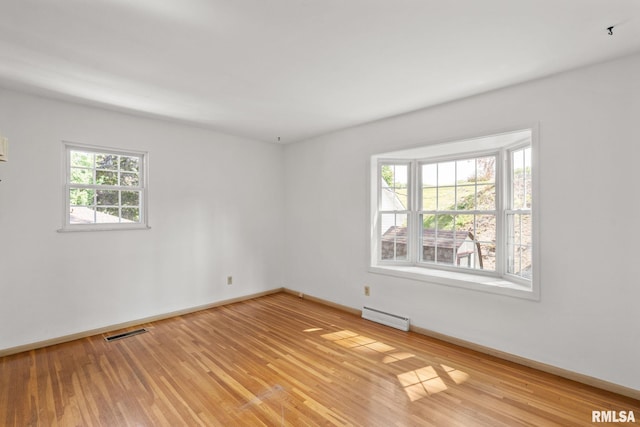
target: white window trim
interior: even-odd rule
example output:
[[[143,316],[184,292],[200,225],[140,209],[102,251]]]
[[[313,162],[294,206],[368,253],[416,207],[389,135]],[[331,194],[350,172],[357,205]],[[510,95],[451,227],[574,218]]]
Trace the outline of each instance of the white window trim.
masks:
[[[369,219],[371,232],[369,241],[370,249],[368,272],[372,273],[413,280],[532,300],[540,300],[540,274],[539,213],[540,199],[539,195],[538,138],[538,124],[485,133],[482,137],[462,138],[371,156],[369,183],[370,208]],[[411,261],[383,261],[379,259],[380,248],[378,212],[379,193],[378,172],[380,162],[388,161],[405,162],[409,158],[413,159],[411,175],[418,174],[416,165],[425,158],[431,161],[463,155],[470,157],[500,151],[504,154],[520,148],[525,145],[530,145],[532,149],[532,192],[534,201],[531,211],[533,224],[532,235],[532,277],[531,281],[509,274],[497,275],[479,271],[468,272],[446,267],[431,268],[424,264],[417,264]],[[473,142],[487,137],[513,133],[519,131],[531,131],[531,144],[513,143],[503,143],[493,147],[479,146]],[[501,174],[501,188],[496,196],[502,198],[507,202],[510,190],[505,184],[505,176],[510,170],[510,165],[505,155],[498,157],[497,174]],[[506,238],[506,222],[504,217],[507,209],[503,208],[497,211],[497,227],[501,227],[503,238]],[[499,250],[504,252],[498,262],[505,263],[505,244],[501,244]],[[409,218],[409,226],[415,227],[416,218]],[[415,195],[411,198],[410,203],[418,203]],[[502,264],[499,271],[507,271]],[[414,211],[417,206],[410,206],[410,210]],[[412,178],[409,182],[418,182]],[[416,251],[415,247],[407,250]]]
[[[75,143],[66,141],[63,141],[62,158],[62,198],[63,202],[62,221],[62,227],[56,231],[61,232],[107,231],[124,230],[144,230],[152,228],[148,225],[148,172],[149,168],[148,153],[143,151],[116,148]],[[137,156],[141,158],[140,188],[141,194],[140,222],[134,223],[110,223],[88,224],[70,224],[69,199],[70,175],[70,152],[73,150],[79,150],[87,152],[104,153],[128,156]]]

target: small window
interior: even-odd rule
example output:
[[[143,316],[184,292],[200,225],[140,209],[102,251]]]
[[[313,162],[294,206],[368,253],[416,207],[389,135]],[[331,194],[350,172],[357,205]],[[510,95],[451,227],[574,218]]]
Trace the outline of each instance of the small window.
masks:
[[[65,165],[66,175],[64,192],[65,204],[65,222],[63,230],[98,230],[132,228],[146,228],[146,153],[130,152],[66,144],[65,149]]]

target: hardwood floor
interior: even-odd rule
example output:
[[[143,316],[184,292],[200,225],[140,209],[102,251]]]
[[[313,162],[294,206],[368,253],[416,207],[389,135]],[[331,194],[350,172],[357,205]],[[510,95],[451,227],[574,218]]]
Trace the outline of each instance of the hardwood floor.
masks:
[[[591,425],[592,410],[631,411],[640,422],[640,402],[416,334],[397,331],[326,306],[282,293],[143,325],[149,332],[110,342],[98,336],[0,358],[0,426],[307,426],[330,425],[377,426],[552,426]]]

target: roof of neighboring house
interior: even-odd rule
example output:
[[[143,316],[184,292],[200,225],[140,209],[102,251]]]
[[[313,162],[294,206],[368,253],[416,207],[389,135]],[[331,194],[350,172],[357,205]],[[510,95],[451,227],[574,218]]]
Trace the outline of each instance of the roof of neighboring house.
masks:
[[[437,246],[440,248],[453,248],[454,242],[454,236],[458,248],[472,237],[471,233],[467,231],[437,230]],[[387,242],[406,243],[407,227],[396,226],[392,226],[382,235],[382,241]],[[432,229],[423,229],[423,246],[436,246],[436,230]]]
[[[94,210],[88,207],[80,206],[75,206],[71,208],[70,215],[70,224],[82,224],[105,223],[131,223],[133,221],[122,218],[122,219],[116,216]]]

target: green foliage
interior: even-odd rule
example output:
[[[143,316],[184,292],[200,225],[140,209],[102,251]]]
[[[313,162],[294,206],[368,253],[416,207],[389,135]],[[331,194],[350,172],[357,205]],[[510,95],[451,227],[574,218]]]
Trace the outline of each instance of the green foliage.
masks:
[[[384,180],[390,187],[394,187],[394,181],[393,170],[392,170],[390,165],[382,165],[381,171],[381,175]]]
[[[455,215],[446,214],[442,215],[426,215],[423,220],[423,225],[425,229],[432,229],[437,227],[439,230],[446,229],[451,230],[455,227],[460,228],[472,228],[473,222],[473,215]],[[453,210],[464,211],[476,209],[476,202],[481,206],[486,203],[493,201],[493,193],[496,185],[482,186],[478,191],[476,201],[476,195],[472,193],[465,195],[458,203],[454,203],[447,208],[447,210]],[[451,190],[453,193],[454,189],[452,186]]]
[[[139,167],[139,158],[112,154],[71,151],[70,183],[74,184],[136,187],[140,184]],[[71,206],[105,206],[99,211],[113,215],[119,215],[117,205],[127,206],[126,213],[128,219],[135,220],[139,218],[140,191],[99,190],[82,188],[71,188],[69,194]]]
[[[94,163],[94,153],[90,153],[75,151],[71,151],[71,166],[76,167],[92,168]]]
[[[90,189],[85,189],[71,188],[70,191],[70,204],[77,206],[89,206],[94,205],[94,201],[95,191]]]
[[[71,168],[71,183],[80,184],[93,184],[93,172],[91,169],[81,168]]]

